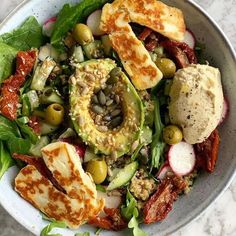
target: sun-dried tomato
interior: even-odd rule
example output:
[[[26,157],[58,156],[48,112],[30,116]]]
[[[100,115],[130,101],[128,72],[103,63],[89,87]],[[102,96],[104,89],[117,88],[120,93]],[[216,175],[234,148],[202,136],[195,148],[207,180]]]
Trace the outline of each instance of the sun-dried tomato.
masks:
[[[174,175],[170,177],[166,177],[159,185],[157,190],[145,204],[143,214],[144,212],[144,223],[146,224],[150,224],[156,222],[161,221],[166,218],[166,217],[171,210],[174,202],[177,198],[180,193],[186,188],[186,182],[182,179],[184,178],[178,177]]]
[[[56,188],[60,191],[64,193],[66,193],[64,189],[61,187],[57,181],[53,176],[51,172],[47,167],[45,163],[42,158],[39,158],[31,156],[20,154],[14,153],[13,156],[14,159],[19,160],[20,160],[26,163],[34,166],[41,174],[43,176],[49,180],[54,186]]]
[[[33,50],[32,51],[24,52],[18,52],[17,57],[16,69],[16,73],[8,78],[9,79],[5,80],[1,89],[0,108],[1,113],[6,117],[14,121],[17,117],[17,110],[19,101],[19,97],[18,93],[20,88],[23,84],[25,80],[25,78],[31,71],[34,65],[36,58],[36,52],[37,51]]]
[[[123,229],[127,228],[127,223],[123,218],[120,212],[120,209],[116,208],[104,208],[104,211],[106,215],[105,217],[100,217],[98,216],[94,218],[89,220],[88,223],[89,224],[94,226],[97,227],[108,230],[119,231]]]
[[[147,39],[153,31],[151,31],[153,30],[149,28],[145,28],[142,32],[138,37],[138,39],[143,41]]]
[[[168,40],[168,39],[161,42],[161,46],[163,46],[168,53],[175,58],[179,59],[178,56],[178,54],[176,54],[176,48],[177,48],[181,49],[184,54],[186,54],[187,59],[189,64],[197,64],[197,58],[193,49],[189,47],[186,43],[174,41],[172,40]],[[183,64],[178,65],[183,67],[180,68],[183,68],[185,63],[188,63],[186,62]]]
[[[219,132],[216,130],[214,130],[210,136],[203,142],[198,144],[195,144],[194,147],[196,155],[196,160],[197,158],[196,164],[196,168],[201,168],[207,171],[212,173],[213,172],[215,168],[216,162],[218,158],[219,145],[220,141]]]
[[[39,123],[39,118],[36,116],[31,116],[29,119],[29,121],[28,125],[33,129],[36,134],[40,135],[41,130],[40,121]]]
[[[37,51],[35,50],[25,52],[23,51],[18,52],[16,60],[16,74],[19,74],[25,77],[30,73],[34,65],[37,55]]]

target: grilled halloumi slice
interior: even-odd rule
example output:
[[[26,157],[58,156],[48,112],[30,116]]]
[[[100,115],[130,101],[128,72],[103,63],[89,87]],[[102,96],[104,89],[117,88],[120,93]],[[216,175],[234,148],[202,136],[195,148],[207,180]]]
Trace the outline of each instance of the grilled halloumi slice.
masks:
[[[161,72],[152,60],[148,52],[140,40],[138,40],[129,24],[131,21],[148,27],[172,39],[183,41],[185,30],[185,25],[182,12],[176,8],[170,7],[159,1],[153,0],[116,0],[111,4],[107,4],[103,7],[100,27],[102,31],[108,33],[113,47],[115,49],[119,56],[125,69],[131,78],[133,83],[137,89],[142,90],[154,87],[162,78],[163,76]]]
[[[77,228],[88,220],[99,214],[103,210],[104,204],[104,199],[98,198],[95,184],[90,176],[83,171],[79,157],[76,152],[74,147],[72,145],[62,142],[57,142],[48,145],[42,149],[43,157],[46,165],[52,173],[54,177],[62,188],[65,190],[66,194],[56,189],[48,179],[41,175],[39,171],[34,166],[29,165],[22,169],[15,179],[15,189],[22,197],[48,216],[57,220],[63,221],[71,228]]]

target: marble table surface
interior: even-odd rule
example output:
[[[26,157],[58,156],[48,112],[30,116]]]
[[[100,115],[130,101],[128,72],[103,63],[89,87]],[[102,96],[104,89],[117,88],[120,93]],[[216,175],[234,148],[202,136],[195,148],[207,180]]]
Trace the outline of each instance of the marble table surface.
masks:
[[[205,213],[196,220],[186,226],[175,233],[170,236],[236,236],[236,220],[235,216],[236,208],[236,178],[230,186]],[[199,4],[216,20],[223,29],[231,41],[236,50],[236,0],[194,0]],[[20,225],[10,216],[6,212],[0,205],[0,236],[32,236],[32,234],[26,230]],[[1,0],[0,9],[0,23],[9,12],[23,0]]]

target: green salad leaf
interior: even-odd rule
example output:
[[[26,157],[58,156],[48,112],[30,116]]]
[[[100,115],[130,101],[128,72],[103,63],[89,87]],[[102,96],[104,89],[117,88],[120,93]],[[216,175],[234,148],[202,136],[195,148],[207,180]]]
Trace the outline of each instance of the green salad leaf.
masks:
[[[17,118],[16,122],[20,129],[20,130],[25,137],[26,138],[30,140],[32,144],[36,144],[39,139],[38,135],[33,131],[33,129],[26,124],[25,124],[18,119]]]
[[[83,0],[78,4],[73,6],[69,4],[65,4],[62,9],[59,13],[57,17],[57,20],[54,27],[51,38],[51,44],[56,48],[61,51],[63,51],[64,46],[62,41],[68,31],[70,31],[74,27],[77,22],[84,22],[89,15],[94,11],[102,7],[105,3],[109,2],[113,2],[110,0]]]
[[[129,222],[128,224],[128,228],[133,229],[133,236],[147,236],[147,235],[143,230],[139,228],[139,223],[136,217],[134,215]]]
[[[153,97],[154,101],[154,119],[155,133],[153,134],[151,146],[151,170],[149,171],[152,171],[152,168],[158,168],[160,165],[160,159],[164,152],[165,144],[162,140],[162,131],[164,127],[161,120],[159,103],[158,99],[155,97]]]
[[[40,234],[40,236],[63,236],[60,234],[51,234],[50,232],[55,228],[66,228],[66,224],[63,222],[58,221],[54,221],[52,222],[43,228],[43,229]]]
[[[75,236],[90,236],[90,233],[88,232],[85,232],[81,233],[76,233]]]
[[[15,58],[18,51],[14,48],[2,42],[0,42],[0,78],[0,84],[11,75],[13,71],[14,64],[13,62]]]
[[[9,33],[6,33],[0,36],[0,42],[4,43],[16,49],[17,50],[24,50],[22,51],[28,50],[32,48],[38,48],[43,44],[44,40],[44,38],[42,32],[42,28],[34,16],[30,16],[20,27],[16,29]]]
[[[31,140],[28,138],[22,138],[21,134],[15,122],[13,121],[11,121],[4,117],[0,115],[0,140],[4,141],[8,141],[6,143],[9,150],[12,155],[14,153],[27,154],[31,146]]]
[[[136,200],[130,192],[131,191],[127,190],[126,199],[126,205],[121,206],[121,212],[122,216],[128,220],[129,220],[128,227],[128,228],[133,229],[133,236],[147,236],[147,235],[144,231],[139,228],[139,223],[138,219],[139,213],[137,206],[137,202]]]
[[[138,215],[137,202],[136,200],[132,195],[128,189],[126,196],[126,206],[121,206],[121,212],[122,216],[128,220],[130,220],[133,216],[133,215],[137,217],[138,217]]]
[[[7,149],[6,150],[6,146],[3,141],[0,141],[0,179],[1,179],[3,175],[10,167],[14,165],[14,162],[9,153]]]

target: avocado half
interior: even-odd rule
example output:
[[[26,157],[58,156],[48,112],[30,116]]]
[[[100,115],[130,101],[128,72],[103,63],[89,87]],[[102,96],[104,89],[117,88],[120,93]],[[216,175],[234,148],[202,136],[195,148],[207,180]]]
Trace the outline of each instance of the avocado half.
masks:
[[[123,114],[123,121],[119,128],[114,130],[109,130],[105,132],[100,132],[97,128],[89,112],[91,99],[95,91],[99,90],[104,84],[109,77],[109,74],[112,69],[116,67],[116,63],[110,59],[99,59],[97,60],[90,60],[83,63],[79,64],[74,75],[71,77],[70,96],[71,116],[75,129],[78,134],[90,147],[94,148],[95,152],[99,152],[108,155],[115,151],[119,157],[120,156],[130,151],[131,146],[134,141],[138,139],[144,122],[144,109],[141,100],[132,84],[124,73],[122,72],[114,87],[116,93],[121,97]]]

